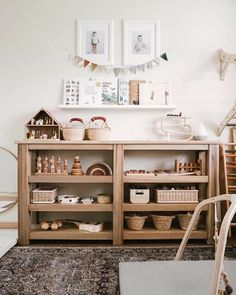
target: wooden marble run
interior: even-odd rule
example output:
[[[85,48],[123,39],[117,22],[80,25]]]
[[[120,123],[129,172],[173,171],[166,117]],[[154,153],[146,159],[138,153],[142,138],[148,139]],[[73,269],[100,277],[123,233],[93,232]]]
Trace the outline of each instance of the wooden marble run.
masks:
[[[222,49],[219,50],[220,67],[220,80],[224,81],[223,80],[225,79],[225,75],[228,68],[229,64],[236,64],[236,54],[231,54],[227,53]]]

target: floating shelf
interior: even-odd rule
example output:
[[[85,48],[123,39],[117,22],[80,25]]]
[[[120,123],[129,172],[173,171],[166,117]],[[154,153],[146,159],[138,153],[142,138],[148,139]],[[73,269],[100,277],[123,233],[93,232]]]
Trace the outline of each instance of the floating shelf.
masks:
[[[137,211],[141,212],[144,211],[188,211],[194,211],[196,207],[199,204],[183,204],[185,203],[177,204],[163,204],[151,202],[152,203],[144,204],[140,204],[124,203],[123,206],[123,210],[128,212]],[[206,206],[205,210],[209,209]]]
[[[64,204],[59,204],[56,203],[52,204],[30,204],[29,207],[29,211],[44,212],[112,212],[113,208],[113,204]]]
[[[207,183],[208,181],[208,176],[169,176],[171,175],[165,176],[161,175],[155,176],[150,176],[146,175],[148,176],[124,176],[124,182],[127,183]]]
[[[32,175],[34,176],[29,176],[28,181],[31,183],[112,183],[113,179],[113,177],[111,176],[89,176],[85,175],[83,176],[63,175],[51,175],[53,176],[47,175]]]
[[[166,239],[182,239],[185,233],[186,232],[180,229],[171,229],[167,231],[159,231],[154,228],[145,228],[139,231],[135,231],[126,229],[124,229],[124,239],[127,240],[133,240],[137,239],[148,240],[155,240],[155,239],[159,240]],[[195,230],[197,231],[193,231],[190,237],[190,239],[206,239],[207,237],[207,232],[204,230]]]
[[[59,108],[62,109],[68,110],[75,109],[121,109],[126,110],[124,109],[130,110],[149,109],[169,110],[176,109],[176,105],[171,104],[169,105],[59,105]]]

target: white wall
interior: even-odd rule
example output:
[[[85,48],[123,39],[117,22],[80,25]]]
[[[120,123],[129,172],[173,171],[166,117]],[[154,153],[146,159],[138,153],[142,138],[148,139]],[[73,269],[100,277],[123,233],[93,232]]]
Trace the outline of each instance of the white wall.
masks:
[[[229,109],[233,104],[236,97],[236,70],[235,66],[230,66],[224,82],[220,81],[219,74],[218,49],[223,48],[227,51],[236,53],[236,0],[138,0],[0,0],[0,81],[1,97],[0,102],[2,134],[0,141],[0,145],[16,151],[15,140],[24,138],[24,123],[42,106],[58,113],[58,118],[63,121],[73,116],[80,116],[86,119],[99,114],[106,116],[112,129],[112,139],[159,139],[156,131],[160,117],[166,113],[154,110],[146,111],[93,110],[67,111],[58,111],[57,106],[61,102],[62,88],[62,79],[66,78],[98,76],[108,76],[104,74],[92,74],[88,70],[75,66],[67,57],[75,52],[75,19],[115,19],[115,55],[116,65],[121,64],[122,50],[122,19],[159,19],[161,23],[161,46],[162,52],[167,51],[170,60],[167,64],[164,60],[158,69],[134,76],[128,76],[132,78],[143,78],[161,81],[170,81],[173,89],[173,99],[178,108],[177,112],[181,111],[193,118],[194,124],[202,120],[207,127],[211,139],[216,138],[216,129],[219,123]]]

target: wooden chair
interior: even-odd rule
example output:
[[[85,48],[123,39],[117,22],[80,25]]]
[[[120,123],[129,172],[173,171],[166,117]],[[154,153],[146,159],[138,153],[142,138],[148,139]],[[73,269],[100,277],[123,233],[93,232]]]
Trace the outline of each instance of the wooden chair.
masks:
[[[227,292],[225,290],[225,286],[220,285],[220,281],[228,280],[227,275],[221,275],[225,272],[223,263],[228,233],[232,219],[236,211],[236,195],[231,195],[227,194],[207,199],[198,204],[194,212],[193,216],[175,257],[174,261],[137,262],[131,263],[120,263],[120,283],[121,295],[209,295],[227,295],[232,293],[231,287],[226,284]],[[189,238],[201,212],[205,206],[209,206],[211,204],[215,204],[223,201],[227,201],[231,203],[222,222],[219,237],[217,233],[217,226],[215,226],[215,237],[217,244],[215,257],[215,261],[180,261]],[[229,276],[235,279],[236,273],[236,261],[225,261],[225,265],[229,272]],[[232,281],[234,289],[236,290],[236,282]]]

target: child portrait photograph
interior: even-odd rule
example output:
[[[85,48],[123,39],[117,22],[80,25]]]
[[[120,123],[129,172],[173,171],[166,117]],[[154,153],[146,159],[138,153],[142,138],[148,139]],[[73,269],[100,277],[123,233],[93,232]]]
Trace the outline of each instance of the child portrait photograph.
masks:
[[[159,56],[160,48],[160,38],[159,25],[159,21],[153,21],[131,20],[124,20],[123,25],[123,65],[127,66],[131,66],[140,65],[146,63],[155,59]]]
[[[77,43],[76,41],[77,49],[77,55],[84,59],[85,59],[92,63],[99,65],[113,65],[113,21],[109,20],[77,20]]]

